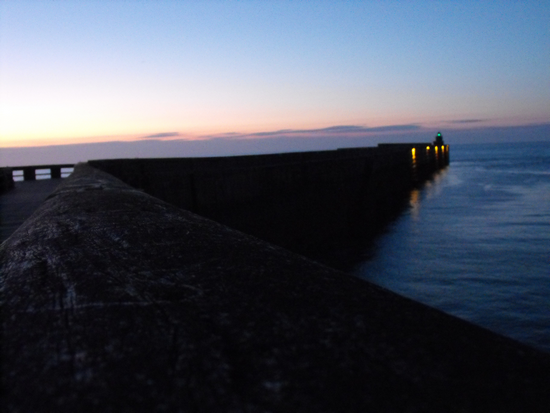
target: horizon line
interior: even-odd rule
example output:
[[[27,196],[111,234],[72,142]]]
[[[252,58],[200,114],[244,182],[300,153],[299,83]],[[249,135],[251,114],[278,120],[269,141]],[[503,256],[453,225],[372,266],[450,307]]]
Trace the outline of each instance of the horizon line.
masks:
[[[281,129],[270,131],[244,133],[236,132],[228,132],[211,134],[193,135],[177,132],[163,132],[143,134],[113,135],[107,135],[84,138],[86,141],[62,143],[53,143],[3,146],[0,142],[0,149],[7,149],[40,148],[58,146],[67,146],[90,145],[112,143],[160,142],[194,142],[220,140],[231,141],[294,138],[309,139],[334,137],[349,138],[363,138],[374,137],[378,135],[386,136],[391,135],[395,136],[410,133],[418,134],[423,132],[430,133],[441,130],[443,134],[456,131],[464,132],[476,130],[508,130],[512,129],[550,126],[550,122],[542,122],[512,125],[497,126],[493,125],[478,125],[486,119],[466,119],[460,120],[445,121],[450,127],[439,124],[438,126],[425,126],[418,123],[399,124],[371,127],[360,125],[337,125],[314,129]],[[98,138],[102,140],[92,140]]]

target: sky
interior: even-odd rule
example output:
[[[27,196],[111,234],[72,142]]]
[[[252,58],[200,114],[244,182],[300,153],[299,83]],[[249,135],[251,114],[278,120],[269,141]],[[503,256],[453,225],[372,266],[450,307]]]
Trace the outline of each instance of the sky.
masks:
[[[503,131],[503,140],[526,139],[521,128],[544,130],[541,140],[550,140],[550,1],[314,1],[23,1],[0,0],[0,148],[87,144],[80,149],[107,142],[172,142],[153,152],[157,156],[173,155],[175,142],[202,143],[218,155],[271,148],[284,149],[284,142],[294,142],[288,150],[328,149],[357,142],[430,141],[439,129],[451,144],[475,135],[481,140],[498,140],[498,131]],[[0,164],[11,163],[0,151]],[[93,154],[108,157],[109,149]],[[242,140],[258,142],[242,146]]]

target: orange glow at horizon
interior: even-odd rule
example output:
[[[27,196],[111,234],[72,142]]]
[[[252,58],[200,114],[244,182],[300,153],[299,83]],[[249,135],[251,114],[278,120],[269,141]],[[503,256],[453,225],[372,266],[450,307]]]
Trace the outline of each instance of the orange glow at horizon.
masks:
[[[454,5],[443,5],[435,10],[430,4],[380,5],[369,2],[247,2],[243,5],[213,2],[71,2],[0,2],[0,148],[27,147],[140,140],[146,137],[182,139],[202,139],[249,135],[256,140],[282,130],[300,131],[302,138],[310,131],[334,127],[363,128],[367,134],[370,127],[382,139],[395,140],[419,137],[424,130],[461,130],[525,125],[548,124],[550,95],[547,76],[548,56],[539,52],[548,49],[548,38],[539,34],[546,29],[548,7],[510,4],[470,4],[457,14]],[[515,27],[514,42],[508,39],[507,27]],[[484,27],[483,32],[472,32],[472,27]],[[400,39],[413,39],[409,45]]]
[[[413,124],[426,128],[457,129],[465,129],[466,125],[451,126],[442,121],[424,119],[414,122],[408,117],[402,118],[385,117],[376,120],[368,117],[361,121],[357,119],[335,117],[331,119],[321,117],[316,119],[313,114],[301,120],[293,119],[276,121],[267,117],[261,119],[240,121],[236,118],[223,120],[218,118],[217,122],[209,122],[205,116],[197,122],[183,124],[172,119],[166,122],[149,120],[140,122],[128,116],[119,123],[99,118],[96,121],[74,113],[71,121],[67,121],[61,125],[59,121],[48,120],[48,115],[55,119],[54,112],[47,112],[30,122],[20,117],[23,115],[10,117],[10,112],[4,109],[0,115],[0,147],[29,147],[89,143],[98,143],[110,141],[127,141],[140,140],[147,136],[167,132],[177,132],[178,136],[170,139],[197,140],[209,136],[231,133],[250,134],[288,130],[313,130],[342,125],[365,125],[370,128],[384,127],[388,125]],[[496,119],[491,122],[486,122],[482,126],[521,126],[522,122],[511,125]],[[392,135],[402,133],[398,131],[391,131]],[[387,132],[379,131],[376,135],[382,135]],[[211,114],[212,119],[217,117]]]

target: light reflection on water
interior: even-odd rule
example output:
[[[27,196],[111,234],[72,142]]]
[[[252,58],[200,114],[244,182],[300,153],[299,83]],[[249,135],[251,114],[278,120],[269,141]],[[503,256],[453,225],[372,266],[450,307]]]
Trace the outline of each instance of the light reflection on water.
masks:
[[[420,211],[419,211],[421,206],[420,199],[420,190],[417,189],[413,189],[410,195],[410,201],[409,199],[411,219],[418,220]]]
[[[410,209],[391,225],[390,230],[377,241],[373,258],[360,264],[355,270],[355,274],[392,290],[550,352],[550,175],[544,172],[550,170],[550,143],[535,151],[528,145],[517,147],[510,145],[475,145],[451,150],[452,162],[450,167],[438,175],[423,188],[412,192],[410,199]],[[536,163],[531,158],[537,153]]]

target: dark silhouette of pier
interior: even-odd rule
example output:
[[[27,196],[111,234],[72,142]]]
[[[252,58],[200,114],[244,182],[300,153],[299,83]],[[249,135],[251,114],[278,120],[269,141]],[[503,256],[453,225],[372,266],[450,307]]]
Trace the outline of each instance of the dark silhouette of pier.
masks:
[[[44,203],[0,247],[0,273],[2,277],[2,404],[6,411],[31,412],[119,411],[240,412],[546,412],[550,403],[550,355],[318,263],[305,255],[325,248],[333,240],[386,220],[410,191],[448,163],[448,148],[424,143],[311,153],[225,158],[96,161],[77,165],[72,176],[57,187]]]

